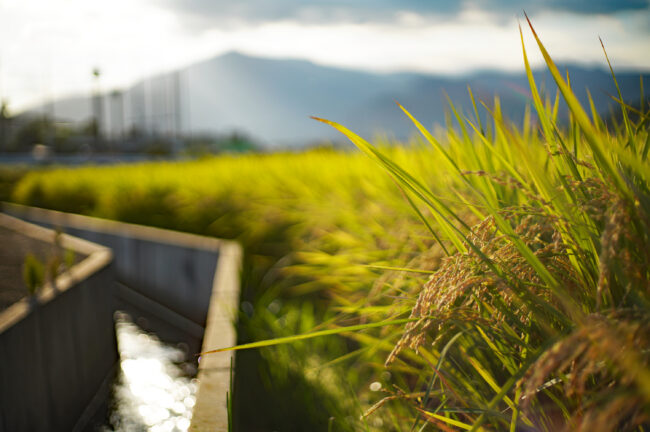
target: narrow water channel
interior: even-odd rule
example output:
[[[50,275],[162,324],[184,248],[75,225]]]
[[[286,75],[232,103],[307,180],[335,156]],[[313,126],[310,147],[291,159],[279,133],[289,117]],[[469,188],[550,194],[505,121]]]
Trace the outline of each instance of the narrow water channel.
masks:
[[[120,369],[113,388],[109,417],[109,424],[104,430],[113,431],[138,432],[142,431],[163,432],[187,431],[189,427],[196,394],[196,368],[182,348],[161,342],[155,335],[147,333],[131,321],[127,314],[117,312],[115,321],[120,359]]]

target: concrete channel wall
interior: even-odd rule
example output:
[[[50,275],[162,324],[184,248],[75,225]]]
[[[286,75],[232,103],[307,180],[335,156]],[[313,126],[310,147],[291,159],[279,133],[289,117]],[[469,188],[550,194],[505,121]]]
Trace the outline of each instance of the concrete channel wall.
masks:
[[[239,274],[242,256],[241,248],[238,243],[172,231],[5,203],[2,211],[36,223],[61,229],[65,232],[110,248],[113,252],[118,306],[133,315],[141,326],[156,333],[162,340],[187,343],[191,354],[234,345],[236,341],[235,324],[239,298]],[[191,429],[197,431],[213,431],[228,430],[227,395],[230,385],[230,368],[235,356],[231,352],[206,355],[199,362],[197,401],[194,410]]]
[[[55,286],[47,284],[36,297],[19,301],[0,313],[0,432],[29,431],[69,431],[75,429],[86,411],[96,411],[98,401],[105,400],[118,358],[113,317],[114,306],[112,252],[108,249],[64,234],[61,238],[61,245],[87,257],[55,279]],[[34,239],[51,242],[54,236],[52,231],[0,214],[0,225]]]
[[[117,279],[120,284],[140,294],[139,298],[132,296],[128,299],[136,302],[150,300],[202,327],[205,326],[212,288],[213,279],[217,264],[222,241],[217,239],[107,220],[34,208],[4,204],[4,211],[34,223],[62,229],[65,233],[103,245],[113,251]]]

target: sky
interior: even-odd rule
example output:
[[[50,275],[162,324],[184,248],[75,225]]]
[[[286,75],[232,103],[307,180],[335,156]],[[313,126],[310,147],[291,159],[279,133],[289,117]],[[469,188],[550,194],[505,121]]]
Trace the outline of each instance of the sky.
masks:
[[[523,68],[518,23],[525,23],[522,11],[526,11],[552,56],[559,61],[606,66],[598,37],[602,38],[615,68],[650,70],[650,0],[530,0],[517,2],[510,0],[313,0],[110,0],[0,0],[0,99],[8,101],[10,110],[16,112],[54,97],[76,94],[88,94],[96,88],[106,91],[125,87],[149,75],[172,70],[233,50],[256,56],[305,59],[324,65],[384,72],[412,71],[436,74],[458,74],[480,69],[519,70]],[[529,31],[524,26],[525,40],[530,54],[536,53]],[[531,55],[533,64],[541,65],[540,55]],[[101,72],[98,80],[91,75],[95,67]]]

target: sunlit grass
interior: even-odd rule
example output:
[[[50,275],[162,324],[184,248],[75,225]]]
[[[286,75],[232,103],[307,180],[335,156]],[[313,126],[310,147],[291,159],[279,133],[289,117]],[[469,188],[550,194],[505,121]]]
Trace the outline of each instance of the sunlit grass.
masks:
[[[621,100],[624,128],[609,132],[598,117],[590,118],[571,90],[568,77],[563,77],[531,26],[533,35],[571,115],[571,128],[565,132],[557,126],[556,109],[538,93],[522,40],[524,60],[541,133],[519,132],[493,111],[494,134],[489,137],[480,131],[480,126],[451,107],[461,132],[449,131],[448,146],[443,146],[405,110],[406,114],[448,164],[448,175],[464,186],[460,191],[468,208],[483,221],[471,228],[415,176],[359,136],[340,125],[319,118],[340,131],[381,166],[410,194],[430,208],[435,231],[441,232],[453,251],[423,288],[414,306],[404,332],[387,359],[387,365],[395,364],[410,349],[419,359],[417,383],[394,394],[418,411],[412,430],[422,419],[438,427],[449,426],[470,430],[516,430],[529,428],[547,430],[644,430],[650,419],[650,358],[647,347],[650,342],[650,210],[647,153],[650,142],[646,116],[633,125]],[[425,399],[407,397],[425,386],[429,375]],[[462,154],[452,157],[447,149],[462,148]],[[438,378],[440,391],[432,396]]]

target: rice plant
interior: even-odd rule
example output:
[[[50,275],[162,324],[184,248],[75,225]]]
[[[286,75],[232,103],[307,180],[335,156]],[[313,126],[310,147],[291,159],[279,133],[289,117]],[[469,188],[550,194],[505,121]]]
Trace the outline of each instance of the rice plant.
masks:
[[[625,103],[618,97],[625,124],[610,131],[594,112],[591,117],[580,104],[529,22],[530,28],[561,95],[570,110],[570,129],[562,131],[556,119],[557,106],[539,93],[532,74],[522,36],[523,54],[540,131],[518,130],[500,116],[497,102],[490,114],[494,123],[491,137],[481,131],[481,125],[452,108],[461,132],[450,129],[444,146],[402,107],[424,137],[443,157],[467,207],[480,221],[469,227],[459,213],[445,204],[438,193],[362,138],[340,125],[320,119],[337,129],[386,170],[404,190],[410,203],[421,201],[429,211],[428,225],[437,233],[448,255],[417,296],[402,334],[386,358],[388,368],[414,369],[409,387],[395,387],[379,405],[398,400],[412,408],[412,430],[430,424],[436,429],[497,430],[639,430],[650,427],[650,308],[650,242],[650,196],[648,192],[648,118],[642,110],[637,124],[630,121]]]

